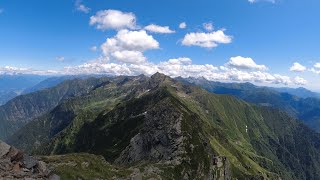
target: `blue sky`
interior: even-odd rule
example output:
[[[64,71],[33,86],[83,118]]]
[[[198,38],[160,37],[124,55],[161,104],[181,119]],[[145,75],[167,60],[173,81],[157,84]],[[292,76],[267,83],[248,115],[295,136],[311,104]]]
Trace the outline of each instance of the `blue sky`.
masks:
[[[162,71],[172,76],[203,76],[211,80],[232,81],[247,81],[256,83],[283,86],[303,86],[316,90],[320,90],[320,64],[316,64],[320,59],[320,26],[319,22],[320,16],[320,0],[281,0],[277,1],[263,0],[252,2],[245,0],[179,0],[173,1],[166,0],[158,1],[142,0],[138,1],[126,0],[84,0],[80,1],[70,0],[30,0],[26,1],[16,0],[1,0],[0,5],[0,71],[6,72],[39,73],[60,73],[82,73],[137,74],[141,73],[150,74],[156,71]],[[132,36],[141,37],[142,43],[135,37],[132,45],[121,44],[121,38],[128,38]],[[103,49],[99,48],[102,44],[106,44],[108,38],[117,41],[118,45],[114,46],[108,45]],[[117,12],[123,18],[121,22],[113,22],[112,18],[117,17]],[[178,28],[181,22],[187,23],[185,28]],[[205,23],[212,24],[213,28],[204,28]],[[134,17],[134,22],[126,21],[129,17]],[[96,18],[96,22],[91,22],[92,18]],[[105,28],[98,28],[99,24]]]

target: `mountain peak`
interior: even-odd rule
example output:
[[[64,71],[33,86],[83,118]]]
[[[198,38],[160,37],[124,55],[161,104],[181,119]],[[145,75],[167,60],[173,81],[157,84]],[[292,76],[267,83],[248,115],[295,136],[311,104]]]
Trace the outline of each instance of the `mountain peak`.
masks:
[[[155,87],[165,82],[171,82],[174,80],[172,79],[168,76],[164,74],[158,72],[156,73],[155,74],[151,76],[151,78],[150,82],[152,87]]]
[[[158,72],[154,74],[151,76],[152,79],[163,80],[168,77],[169,76],[167,76],[164,74]]]

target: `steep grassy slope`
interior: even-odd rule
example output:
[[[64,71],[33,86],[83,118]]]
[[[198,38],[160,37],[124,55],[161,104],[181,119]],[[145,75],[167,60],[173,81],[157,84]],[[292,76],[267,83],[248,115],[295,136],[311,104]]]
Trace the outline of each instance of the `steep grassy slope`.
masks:
[[[218,154],[229,157],[232,164],[236,166],[236,171],[246,172],[250,174],[266,174],[267,176],[274,173],[280,174],[282,178],[289,179],[303,179],[307,178],[316,179],[320,177],[319,170],[319,140],[320,136],[292,118],[283,112],[266,107],[256,107],[235,99],[231,97],[222,95],[212,95],[204,91],[194,91],[189,95],[192,99],[185,98],[187,104],[196,110],[197,114],[202,114],[203,118],[212,124],[213,129],[209,129],[208,133],[211,137],[211,143]],[[308,169],[312,169],[312,174]]]
[[[108,78],[91,78],[87,79],[78,79],[70,81],[67,81],[55,87],[37,92],[20,96],[17,97],[10,101],[6,104],[0,107],[0,139],[5,139],[11,135],[26,124],[33,119],[42,115],[53,109],[63,101],[69,98],[74,97],[81,96],[86,94],[98,86],[108,81]]]
[[[219,94],[226,94],[233,95],[248,102],[254,103],[259,105],[272,107],[279,108],[294,117],[301,120],[308,126],[316,131],[320,132],[320,99],[315,97],[303,98],[289,94],[285,92],[280,92],[271,88],[265,87],[261,87],[255,86],[249,83],[223,83],[210,81],[203,79],[198,79],[190,78],[186,79],[180,78],[176,79],[187,84],[193,84],[201,87],[211,92]],[[289,90],[286,91],[290,92]]]
[[[32,121],[22,128],[7,140],[11,144],[15,145],[16,147],[30,151],[34,146],[36,147],[41,143],[46,141],[69,126],[71,126],[67,134],[71,135],[78,131],[84,122],[93,120],[102,110],[110,110],[118,103],[139,95],[147,90],[145,86],[141,86],[141,82],[147,77],[144,76],[137,77],[119,77],[111,79],[103,78],[103,82],[93,87],[89,86],[91,88],[88,92],[81,96],[74,97],[63,100],[60,104],[50,111]],[[28,137],[24,135],[28,133]],[[39,131],[34,131],[35,128]],[[95,81],[98,79],[91,79]],[[83,87],[87,87],[84,84]]]
[[[104,171],[98,168],[92,171],[94,177],[109,177],[107,173],[114,174],[114,169],[120,168],[119,173],[116,177],[123,175],[127,177],[136,176],[145,178],[150,177],[168,179],[214,179],[235,177],[239,179],[320,179],[320,135],[314,132],[302,124],[281,111],[267,107],[256,106],[227,95],[216,95],[199,88],[183,84],[161,74],[156,74],[149,78],[144,76],[111,78],[107,83],[103,83],[86,94],[66,100],[49,113],[31,122],[12,137],[9,142],[21,147],[30,149],[33,145],[35,154],[50,155],[72,153],[89,153],[103,156],[110,163],[109,170]],[[74,167],[83,168],[80,164],[88,162],[88,157],[97,158],[96,156],[79,154],[79,161],[76,154],[74,155],[46,157],[48,161],[59,162],[57,172],[64,177],[88,177],[89,170],[76,171]],[[58,158],[73,158],[77,165],[71,166],[64,160]],[[91,165],[96,167],[94,163],[90,160]]]

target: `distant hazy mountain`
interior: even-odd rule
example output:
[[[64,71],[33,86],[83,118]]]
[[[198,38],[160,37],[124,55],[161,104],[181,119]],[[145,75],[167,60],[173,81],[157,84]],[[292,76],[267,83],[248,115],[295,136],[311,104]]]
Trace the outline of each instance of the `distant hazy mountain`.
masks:
[[[26,89],[22,92],[22,94],[26,94],[38,91],[49,88],[53,87],[63,82],[63,81],[77,78],[79,76],[59,76],[57,77],[50,77],[40,82],[33,86]]]
[[[306,98],[312,97],[319,98],[320,98],[320,93],[313,92],[309,90],[302,87],[298,88],[285,88],[287,87],[279,88],[274,88],[270,87],[270,88],[279,92],[283,92],[291,94],[299,97]]]
[[[31,75],[0,75],[0,89],[3,90],[10,90],[23,89],[34,85],[42,81],[47,78],[47,76]]]
[[[14,99],[16,106],[9,109],[16,109],[36,111],[45,104],[52,101],[56,102],[55,107],[45,109],[41,115],[33,119],[6,141],[28,151],[32,150],[37,155],[46,155],[43,160],[51,164],[55,164],[55,172],[63,179],[76,179],[80,177],[87,179],[131,179],[136,176],[145,179],[285,179],[320,179],[320,135],[296,120],[284,112],[270,107],[257,106],[238,99],[229,95],[217,95],[197,87],[185,84],[158,73],[149,78],[145,76],[92,78],[84,80],[76,80],[66,81],[55,87],[23,96],[21,100]],[[244,85],[229,85],[242,89],[251,84]],[[16,110],[12,115],[20,114]],[[63,99],[58,102],[54,99]]]
[[[4,104],[11,99],[19,95],[22,91],[35,85],[47,78],[49,78],[47,76],[29,75],[0,75],[0,105]]]
[[[0,106],[4,104],[15,97],[19,95],[20,94],[14,91],[1,91],[0,94]]]
[[[292,116],[301,120],[307,125],[311,128],[319,132],[320,132],[320,99],[311,97],[307,98],[299,97],[295,95],[290,94],[286,92],[280,92],[268,87],[261,87],[248,83],[223,83],[219,82],[209,81],[205,79],[193,78],[178,78],[176,79],[187,84],[191,84],[199,86],[211,92],[219,94],[226,94],[233,95],[248,102],[254,103],[260,105],[273,107],[282,109],[288,113]]]
[[[67,80],[69,80],[79,78],[86,79],[84,78],[95,77],[102,77],[102,75],[79,75],[61,76],[49,77],[51,76],[29,75],[0,75],[0,105],[2,105],[6,103],[10,100],[22,94],[26,94],[42,90],[53,87]]]
[[[53,87],[67,80],[80,79],[84,79],[92,77],[104,77],[104,75],[65,75],[67,76],[62,76],[50,77],[29,88],[25,89],[22,93],[22,94],[26,94],[38,91],[49,88]]]

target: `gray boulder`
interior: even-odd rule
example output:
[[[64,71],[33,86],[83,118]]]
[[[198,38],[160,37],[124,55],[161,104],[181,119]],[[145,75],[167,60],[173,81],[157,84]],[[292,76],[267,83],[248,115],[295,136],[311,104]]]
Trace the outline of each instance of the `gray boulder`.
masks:
[[[61,178],[60,177],[56,175],[51,173],[45,162],[39,161],[35,158],[31,156],[25,154],[21,151],[1,141],[0,142],[0,180],[5,179],[47,179],[58,180]]]
[[[37,160],[34,158],[30,156],[24,156],[23,161],[23,166],[28,169],[34,168],[37,164]]]

